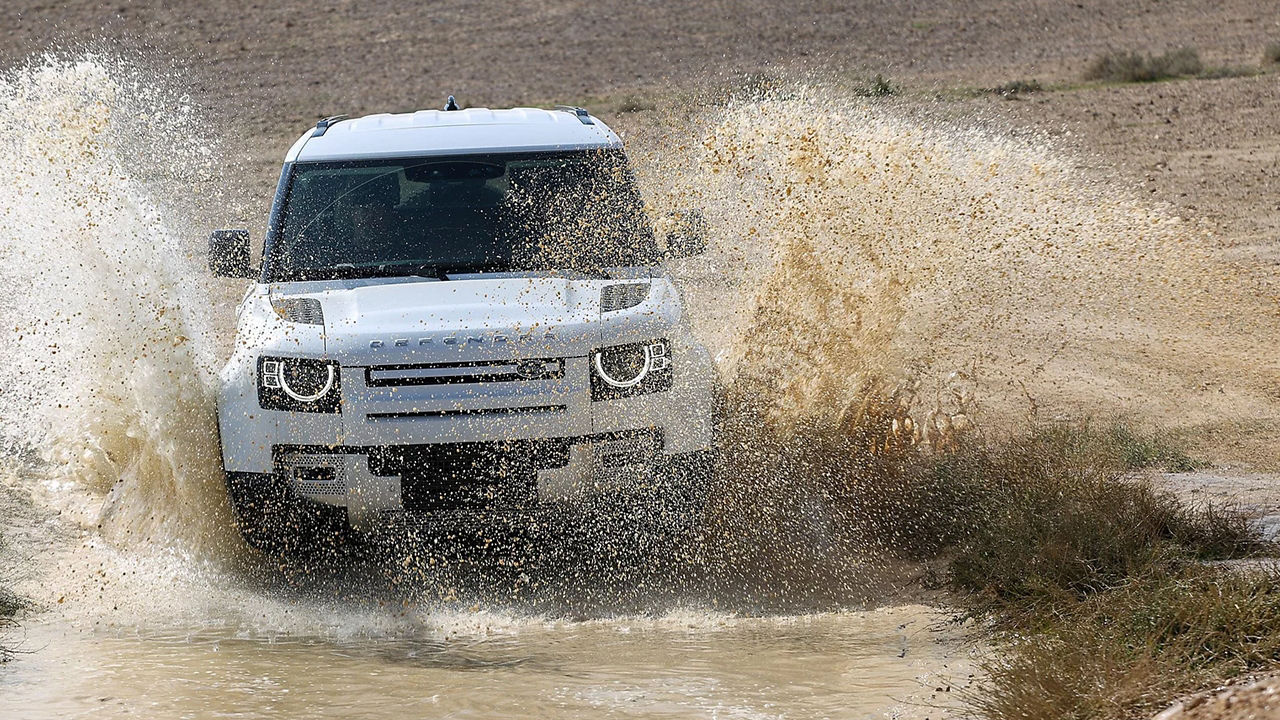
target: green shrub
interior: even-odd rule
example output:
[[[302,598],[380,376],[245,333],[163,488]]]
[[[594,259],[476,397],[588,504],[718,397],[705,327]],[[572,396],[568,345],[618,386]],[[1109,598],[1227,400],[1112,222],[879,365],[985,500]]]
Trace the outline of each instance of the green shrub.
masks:
[[[899,91],[898,87],[893,84],[881,74],[877,74],[855,90],[859,96],[870,97],[882,97],[896,95]]]
[[[1005,83],[989,90],[990,93],[999,95],[1008,98],[1016,97],[1020,95],[1035,93],[1043,91],[1043,87],[1039,81],[1033,79],[1031,80],[1016,80]]]
[[[1085,79],[1112,82],[1150,82],[1165,79],[1199,75],[1205,68],[1196,50],[1192,48],[1179,48],[1158,56],[1154,55],[1145,55],[1135,52],[1115,52],[1107,53],[1096,58],[1086,71]]]
[[[1275,64],[1280,63],[1280,42],[1274,42],[1267,45],[1264,50],[1263,59],[1264,63]]]

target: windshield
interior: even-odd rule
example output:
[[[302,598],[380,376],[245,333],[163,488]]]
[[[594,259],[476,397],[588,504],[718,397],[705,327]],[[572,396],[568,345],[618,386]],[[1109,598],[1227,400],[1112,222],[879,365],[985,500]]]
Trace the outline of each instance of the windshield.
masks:
[[[596,273],[602,268],[656,264],[660,257],[625,157],[619,152],[587,151],[568,153],[527,153],[295,164],[279,223],[268,243],[265,261],[267,282],[415,275],[441,277],[448,273],[562,269]]]

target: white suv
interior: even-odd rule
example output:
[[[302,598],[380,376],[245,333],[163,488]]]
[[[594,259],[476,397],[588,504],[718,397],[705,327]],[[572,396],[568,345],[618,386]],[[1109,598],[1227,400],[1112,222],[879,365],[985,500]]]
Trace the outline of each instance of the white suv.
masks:
[[[218,410],[224,468],[240,528],[251,545],[273,552],[304,550],[311,544],[376,534],[433,531],[582,499],[635,500],[668,513],[696,511],[710,470],[713,371],[708,352],[691,336],[679,295],[661,261],[703,251],[706,239],[696,211],[673,216],[674,231],[658,240],[645,212],[617,134],[581,108],[455,109],[451,98],[448,110],[324,119],[298,139],[285,158],[258,270],[251,267],[249,233],[242,230],[215,231],[210,238],[210,269],[220,276],[254,279],[240,306],[235,351],[221,374]]]

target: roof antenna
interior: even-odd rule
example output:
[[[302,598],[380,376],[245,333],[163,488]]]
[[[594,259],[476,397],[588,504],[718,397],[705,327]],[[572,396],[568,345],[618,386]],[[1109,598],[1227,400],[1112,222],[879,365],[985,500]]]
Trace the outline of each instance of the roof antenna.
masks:
[[[456,111],[460,109],[453,95],[449,95],[444,110],[445,111]]]

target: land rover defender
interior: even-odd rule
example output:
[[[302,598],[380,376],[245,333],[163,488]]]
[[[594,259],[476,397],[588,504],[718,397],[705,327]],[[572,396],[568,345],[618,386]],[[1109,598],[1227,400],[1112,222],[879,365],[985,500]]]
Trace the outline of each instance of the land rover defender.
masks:
[[[617,134],[582,108],[454,109],[442,110],[322,120],[302,135],[286,154],[258,263],[247,230],[218,230],[209,237],[209,264],[213,274],[253,281],[239,307],[235,350],[219,376],[218,421],[229,494],[243,535],[252,546],[275,552],[300,549],[317,538],[427,531],[542,506],[627,498],[662,515],[697,513],[711,463],[713,368],[708,353],[691,335],[679,293],[661,263],[703,251],[706,240],[696,212],[674,215],[671,233],[655,234]]]

